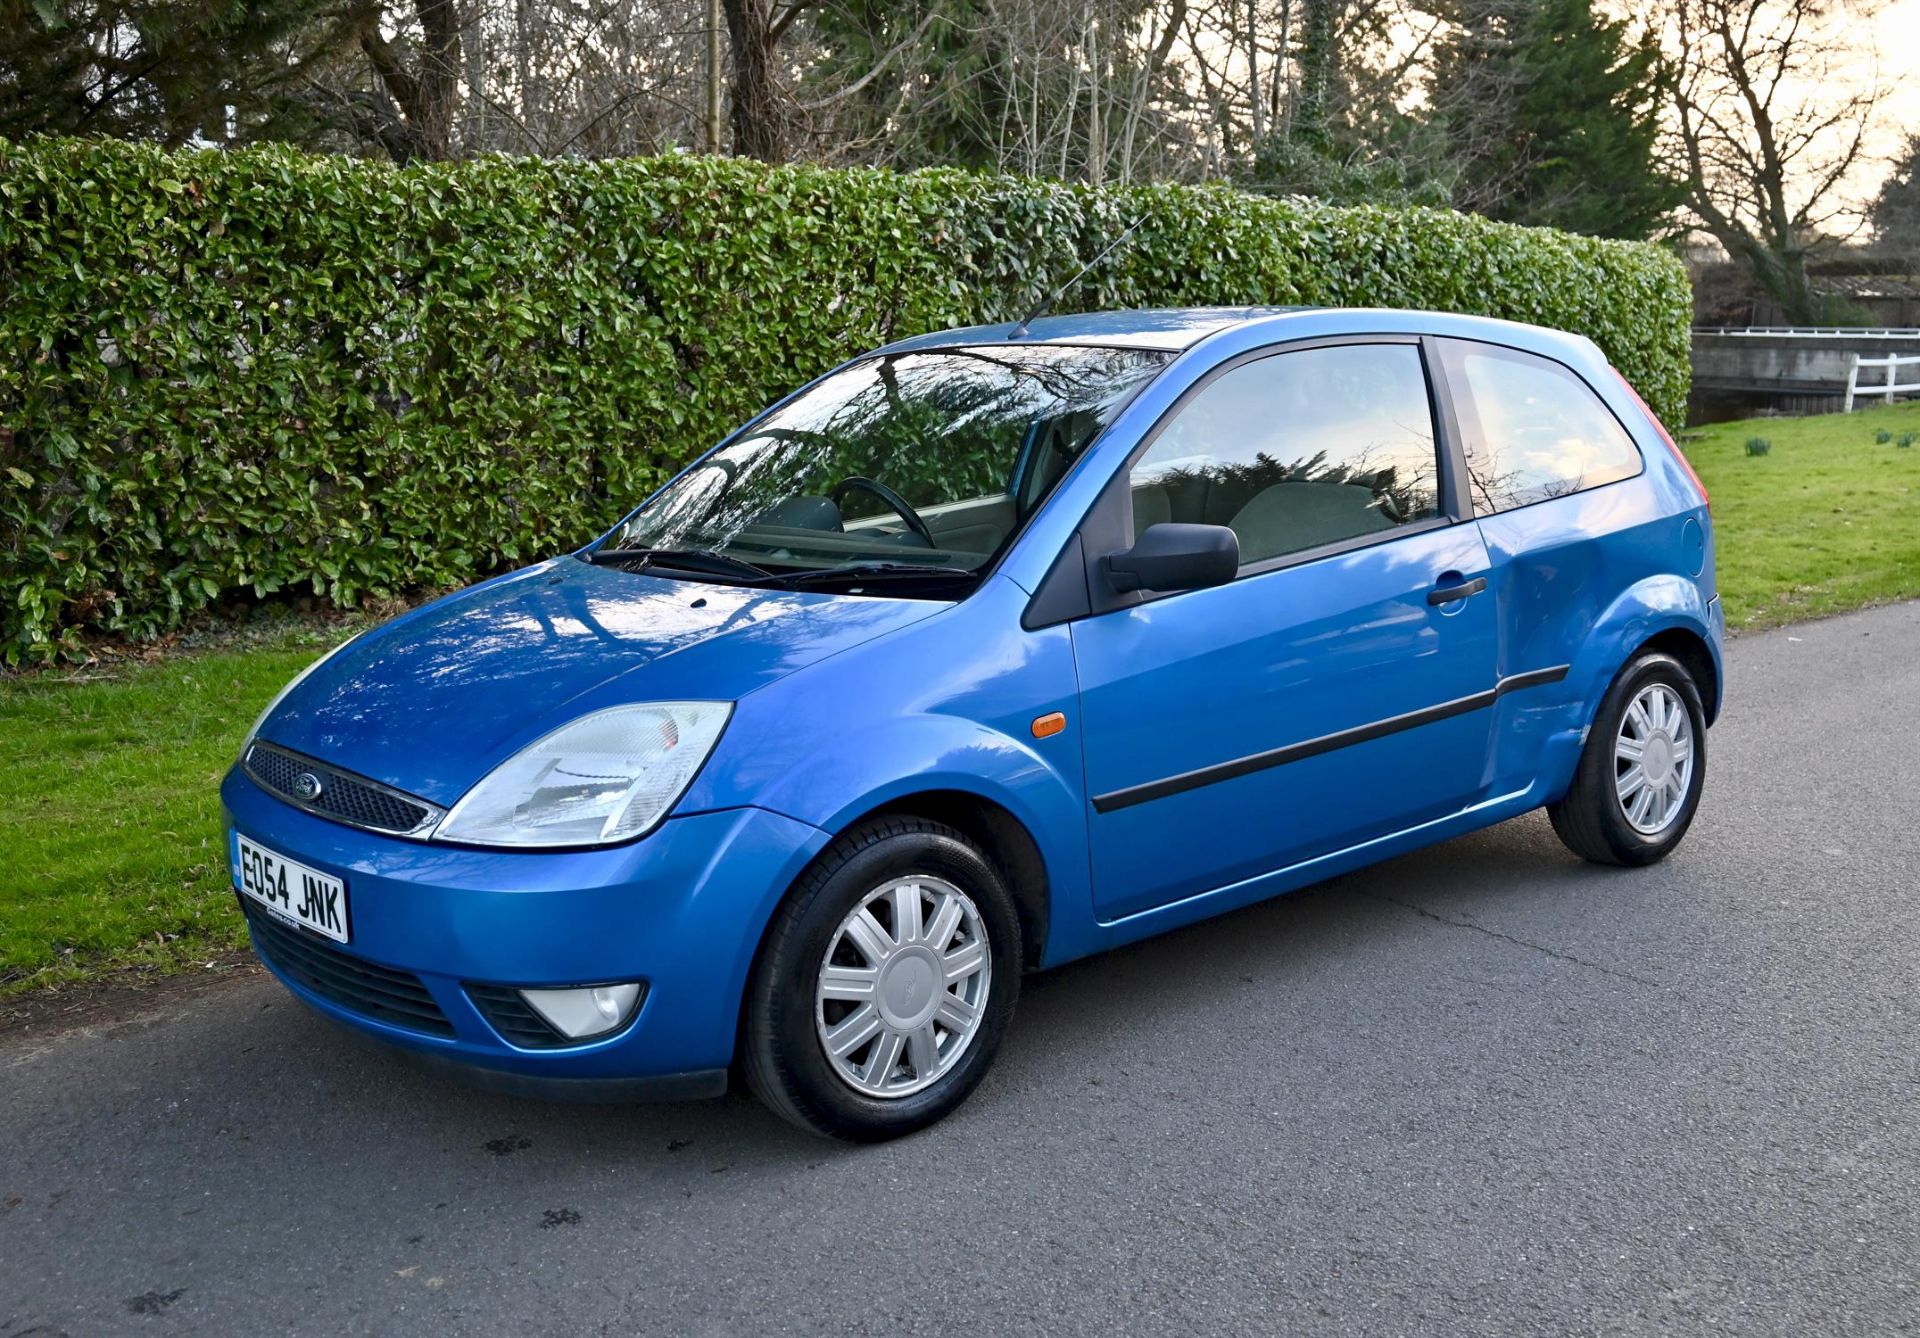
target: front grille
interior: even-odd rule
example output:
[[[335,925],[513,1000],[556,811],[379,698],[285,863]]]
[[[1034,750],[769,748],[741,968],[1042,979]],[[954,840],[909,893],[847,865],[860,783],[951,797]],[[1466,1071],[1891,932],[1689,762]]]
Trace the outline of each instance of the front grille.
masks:
[[[508,1043],[520,1048],[534,1049],[555,1048],[573,1043],[558,1032],[524,1001],[517,990],[503,986],[467,983],[467,992],[483,1017]]]
[[[393,789],[270,744],[254,742],[246,753],[245,766],[250,776],[270,793],[301,809],[357,827],[397,835],[414,835],[431,826],[441,815],[441,809]],[[305,774],[318,782],[318,791],[309,797],[302,794],[295,784]]]
[[[455,1035],[454,1027],[419,978],[409,972],[372,963],[341,952],[317,936],[281,923],[242,898],[242,905],[257,952],[284,975],[311,992],[350,1011],[392,1025],[435,1036],[450,1038]]]

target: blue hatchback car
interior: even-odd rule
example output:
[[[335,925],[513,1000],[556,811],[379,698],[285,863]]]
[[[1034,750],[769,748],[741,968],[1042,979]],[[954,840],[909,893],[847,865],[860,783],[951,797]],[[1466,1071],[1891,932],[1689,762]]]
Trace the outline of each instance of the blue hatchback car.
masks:
[[[1723,686],[1707,495],[1659,424],[1588,339],[1486,319],[1386,310],[1122,311],[925,335],[853,360],[791,395],[698,460],[592,545],[444,598],[362,634],[301,674],[259,718],[223,788],[235,882],[260,957],[299,999],[347,1026],[527,1090],[678,1097],[720,1093],[735,1069],[775,1111],[809,1129],[848,1139],[890,1138],[940,1118],[980,1082],[1011,1020],[1022,974],[1152,935],[1543,806],[1574,853],[1605,864],[1644,865],[1671,852],[1694,817]]]

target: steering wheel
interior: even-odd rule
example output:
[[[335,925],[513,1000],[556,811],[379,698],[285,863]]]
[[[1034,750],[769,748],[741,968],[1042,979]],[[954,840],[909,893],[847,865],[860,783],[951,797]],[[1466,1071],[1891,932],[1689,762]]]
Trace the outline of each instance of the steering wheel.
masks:
[[[846,494],[852,491],[864,491],[879,499],[899,516],[928,549],[935,549],[939,547],[929,527],[919,514],[891,487],[869,477],[854,475],[843,479],[832,489],[831,498],[837,506],[841,504]]]

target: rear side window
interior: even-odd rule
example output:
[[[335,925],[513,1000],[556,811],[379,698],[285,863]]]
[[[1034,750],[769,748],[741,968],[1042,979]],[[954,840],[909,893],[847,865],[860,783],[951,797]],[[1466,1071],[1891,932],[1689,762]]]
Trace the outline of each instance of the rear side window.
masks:
[[[1470,400],[1461,413],[1466,462],[1474,504],[1479,513],[1500,512],[1630,478],[1641,472],[1642,460],[1632,438],[1584,381],[1557,363],[1525,353],[1483,345],[1453,344],[1448,367],[1456,390],[1464,388]]]
[[[1437,514],[1436,447],[1427,381],[1420,350],[1412,344],[1363,344],[1308,349],[1271,355],[1233,368],[1208,383],[1181,408],[1131,470],[1135,535],[1152,524],[1171,521],[1227,525],[1237,532],[1243,566],[1393,529]]]

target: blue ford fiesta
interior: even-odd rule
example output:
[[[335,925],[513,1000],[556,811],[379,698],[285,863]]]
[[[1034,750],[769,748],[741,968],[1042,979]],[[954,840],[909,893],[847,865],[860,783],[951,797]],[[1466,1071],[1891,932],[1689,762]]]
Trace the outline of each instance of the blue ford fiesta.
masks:
[[[440,600],[365,633],[302,673],[260,717],[223,787],[235,881],[259,956],[303,1002],[346,1025],[520,1089],[679,1098],[722,1092],[734,1067],[774,1111],[843,1139],[886,1139],[938,1120],[980,1082],[1011,1020],[1023,974],[1191,922],[1545,805],[1566,846],[1591,861],[1636,866],[1663,858],[1685,834],[1703,790],[1706,732],[1721,705],[1721,624],[1706,494],[1659,424],[1587,339],[1489,320],[1391,310],[1130,311],[953,331],[889,345],[807,385],[705,455],[590,546]]]

